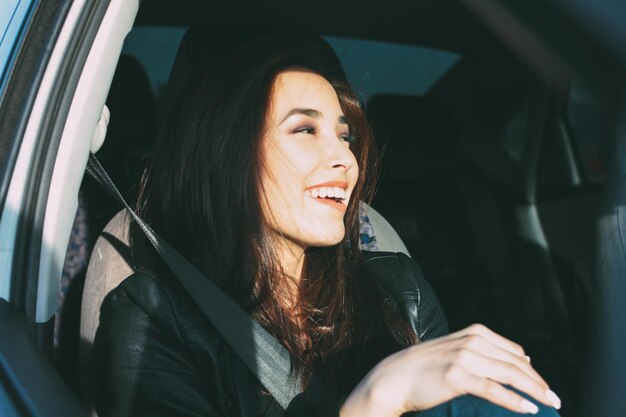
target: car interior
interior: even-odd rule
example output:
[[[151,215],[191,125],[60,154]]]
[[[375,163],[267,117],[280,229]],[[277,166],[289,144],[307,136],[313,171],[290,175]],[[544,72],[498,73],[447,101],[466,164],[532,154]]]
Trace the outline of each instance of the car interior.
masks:
[[[128,202],[133,202],[142,170],[158,138],[160,126],[186,83],[242,43],[271,32],[295,31],[315,38],[333,50],[361,99],[372,124],[381,157],[381,176],[371,208],[363,202],[362,248],[406,252],[419,263],[438,296],[453,332],[478,321],[524,346],[534,365],[563,400],[563,417],[584,416],[582,399],[591,365],[590,345],[599,332],[594,326],[596,227],[607,201],[611,152],[605,105],[569,66],[530,47],[519,47],[498,32],[467,4],[451,0],[411,2],[376,6],[321,2],[305,13],[295,13],[290,3],[169,1],[126,2],[112,0],[105,6],[93,7],[89,19],[102,19],[99,31],[86,29],[75,49],[83,70],[69,71],[64,85],[76,85],[75,93],[57,106],[69,123],[49,126],[63,132],[54,158],[38,165],[50,184],[46,205],[32,208],[45,212],[38,270],[12,293],[21,294],[37,327],[37,345],[45,350],[61,377],[86,408],[90,406],[86,384],[89,355],[102,298],[135,268],[129,253],[127,236],[128,216],[97,182],[82,172],[91,149]],[[78,2],[67,11],[67,19],[81,19]],[[23,185],[28,190],[27,168]],[[30,164],[17,162],[16,169]]]

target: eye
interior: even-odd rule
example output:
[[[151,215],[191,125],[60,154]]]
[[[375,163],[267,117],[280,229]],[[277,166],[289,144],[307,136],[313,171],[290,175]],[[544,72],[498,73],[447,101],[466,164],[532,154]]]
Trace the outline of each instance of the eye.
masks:
[[[293,133],[300,133],[311,134],[315,134],[316,132],[315,128],[310,126],[304,126],[294,130]]]
[[[340,140],[345,142],[349,144],[350,145],[356,142],[357,140],[357,139],[354,135],[346,134],[342,134],[344,135],[340,135],[339,138]]]

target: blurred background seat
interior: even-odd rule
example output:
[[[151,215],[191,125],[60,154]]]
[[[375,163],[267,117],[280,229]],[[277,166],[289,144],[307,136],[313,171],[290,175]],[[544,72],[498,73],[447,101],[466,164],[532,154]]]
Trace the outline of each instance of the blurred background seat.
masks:
[[[439,297],[448,318],[451,330],[459,329],[475,322],[480,322],[496,328],[500,327],[499,299],[488,270],[480,261],[477,255],[479,241],[473,231],[477,220],[469,206],[475,204],[473,195],[466,184],[468,179],[456,122],[444,106],[431,98],[399,95],[376,95],[369,100],[368,109],[377,139],[383,151],[381,182],[373,205],[394,227],[412,255],[420,264]],[[499,221],[496,217],[489,221]]]

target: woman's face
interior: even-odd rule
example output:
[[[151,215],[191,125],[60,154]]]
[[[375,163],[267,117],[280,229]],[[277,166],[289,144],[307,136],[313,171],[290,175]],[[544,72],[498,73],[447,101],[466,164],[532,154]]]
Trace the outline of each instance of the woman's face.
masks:
[[[280,243],[305,249],[311,246],[330,246],[339,243],[345,235],[343,218],[358,177],[358,166],[354,155],[349,148],[350,132],[336,93],[326,79],[306,70],[288,70],[278,75],[273,86],[270,109],[266,122],[266,131],[262,144],[263,160],[261,200],[264,215]]]

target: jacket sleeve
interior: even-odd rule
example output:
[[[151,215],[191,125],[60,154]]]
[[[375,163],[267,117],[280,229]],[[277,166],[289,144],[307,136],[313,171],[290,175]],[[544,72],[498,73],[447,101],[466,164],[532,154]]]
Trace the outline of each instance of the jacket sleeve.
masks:
[[[407,275],[413,279],[416,284],[418,293],[417,306],[418,337],[422,342],[449,334],[448,322],[438,299],[433,289],[426,279],[418,263],[403,253],[397,253],[398,257],[404,266]]]
[[[102,305],[100,319],[92,353],[91,389],[95,407],[100,417],[135,416],[218,416],[215,406],[209,400],[208,390],[210,382],[202,380],[185,348],[184,340],[177,332],[175,312],[167,302],[167,295],[154,293],[162,291],[156,283],[133,276],[135,283],[140,287],[138,291],[128,291],[124,283],[108,295]]]
[[[427,340],[442,336],[448,333],[448,324],[436,294],[424,277],[423,273],[417,262],[402,253],[380,252],[363,252],[365,257],[364,268],[365,273],[374,279],[382,289],[399,307],[412,329],[418,336],[421,341]]]

